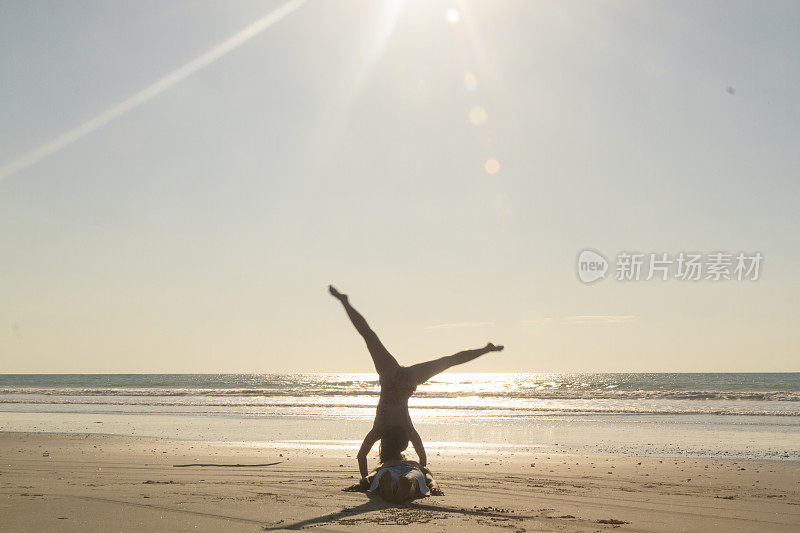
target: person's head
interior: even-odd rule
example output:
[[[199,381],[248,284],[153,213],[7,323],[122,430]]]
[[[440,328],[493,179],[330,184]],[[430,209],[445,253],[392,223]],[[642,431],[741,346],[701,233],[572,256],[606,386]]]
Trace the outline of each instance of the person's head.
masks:
[[[404,460],[402,453],[408,447],[409,443],[408,432],[403,426],[390,426],[384,430],[381,437],[379,449],[379,458],[381,463],[392,460]]]

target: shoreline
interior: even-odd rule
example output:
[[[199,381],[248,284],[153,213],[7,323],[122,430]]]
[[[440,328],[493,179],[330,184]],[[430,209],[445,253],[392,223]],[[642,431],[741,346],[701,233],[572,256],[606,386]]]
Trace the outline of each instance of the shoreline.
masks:
[[[65,438],[76,437],[86,439],[94,437],[148,440],[169,443],[187,443],[203,445],[220,450],[231,449],[268,450],[275,450],[279,453],[287,453],[313,450],[321,456],[328,458],[354,458],[361,441],[347,441],[349,445],[345,446],[337,443],[315,445],[314,441],[253,441],[199,440],[188,438],[142,435],[129,435],[113,433],[93,432],[16,431],[8,431],[0,429],[0,438],[5,435],[16,436],[23,438],[34,436],[57,438],[61,437]],[[463,460],[481,460],[499,455],[513,457],[522,462],[531,457],[554,456],[558,458],[589,457],[607,459],[687,460],[727,462],[749,462],[781,465],[788,464],[800,464],[797,459],[774,459],[766,458],[666,455],[630,455],[606,453],[595,453],[590,455],[554,449],[533,451],[504,451],[500,448],[479,450],[479,459],[469,458],[473,449],[483,447],[485,443],[445,443],[431,442],[425,446],[429,455],[446,456],[454,456]],[[405,455],[414,460],[418,459],[410,445]],[[370,451],[377,461],[376,451],[378,444]],[[458,446],[446,446],[455,444],[470,445],[473,447]]]
[[[652,458],[538,454],[520,456],[502,452],[480,456],[429,454],[429,465],[446,494],[398,506],[387,505],[364,494],[340,491],[358,479],[354,450],[270,448],[162,438],[77,434],[0,432],[0,472],[2,531],[85,530],[255,531],[310,528],[323,531],[352,531],[354,526],[382,529],[411,524],[416,530],[431,531],[461,527],[470,531],[533,530],[562,531],[596,531],[610,528],[641,531],[711,530],[740,531],[795,531],[800,525],[800,463],[731,459]],[[198,462],[217,466],[175,467]],[[234,467],[229,464],[267,465]],[[368,460],[375,466],[374,452]]]
[[[795,419],[785,424],[750,424],[748,420],[710,420],[706,417],[592,417],[551,417],[535,420],[468,420],[444,422],[419,421],[414,424],[426,443],[426,448],[452,454],[467,453],[478,455],[507,451],[519,454],[536,453],[619,456],[624,457],[730,458],[746,460],[800,461],[800,451],[796,444],[800,438],[800,426]],[[85,433],[130,436],[163,437],[174,439],[219,442],[268,443],[272,447],[319,447],[326,441],[330,447],[357,447],[371,427],[372,417],[359,419],[326,417],[222,416],[217,414],[133,413],[20,411],[4,409],[0,405],[0,431],[64,433]]]

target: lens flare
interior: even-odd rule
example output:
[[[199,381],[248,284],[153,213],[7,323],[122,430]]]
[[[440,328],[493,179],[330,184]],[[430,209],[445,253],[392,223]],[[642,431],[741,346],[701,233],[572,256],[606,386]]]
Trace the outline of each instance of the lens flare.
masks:
[[[464,85],[465,89],[469,92],[474,92],[477,88],[477,79],[474,73],[467,71],[464,75]]]
[[[185,64],[141,90],[92,118],[44,144],[20,156],[6,165],[0,167],[0,181],[5,179],[76,142],[123,115],[138,107],[215,62],[252,39],[302,6],[306,0],[290,0],[194,59]]]
[[[486,160],[486,161],[484,166],[485,170],[488,174],[493,175],[500,171],[500,164],[498,160],[494,158],[490,158]]]
[[[488,117],[486,110],[480,106],[475,106],[470,109],[469,114],[469,120],[473,125],[478,126],[483,125],[486,121]]]

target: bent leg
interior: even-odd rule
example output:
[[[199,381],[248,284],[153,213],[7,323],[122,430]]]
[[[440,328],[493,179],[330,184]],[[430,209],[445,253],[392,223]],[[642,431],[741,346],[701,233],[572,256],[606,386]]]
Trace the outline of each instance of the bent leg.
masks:
[[[414,498],[421,495],[416,478],[410,473],[400,477],[398,484],[398,488],[396,496],[398,502],[403,502]]]
[[[398,485],[390,471],[383,471],[379,480],[377,490],[378,494],[385,500],[389,502],[395,502]]]
[[[348,297],[339,293],[332,287],[330,287],[331,293],[340,300],[346,311],[352,323],[359,333],[364,339],[372,358],[376,370],[379,375],[391,375],[399,366],[396,360],[383,345],[377,335],[369,326],[363,316],[350,305]]]

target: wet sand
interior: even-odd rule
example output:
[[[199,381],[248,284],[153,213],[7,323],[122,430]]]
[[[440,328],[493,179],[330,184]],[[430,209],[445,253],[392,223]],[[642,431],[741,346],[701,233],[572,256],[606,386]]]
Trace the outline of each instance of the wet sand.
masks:
[[[4,432],[0,434],[0,530],[5,531],[254,531],[310,528],[315,531],[398,530],[395,525],[412,525],[416,531],[603,531],[797,531],[800,526],[800,463],[792,462],[614,457],[575,455],[527,455],[500,453],[483,457],[430,455],[429,464],[446,494],[394,507],[366,494],[340,490],[358,480],[354,451],[286,449],[140,437]]]

